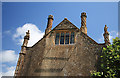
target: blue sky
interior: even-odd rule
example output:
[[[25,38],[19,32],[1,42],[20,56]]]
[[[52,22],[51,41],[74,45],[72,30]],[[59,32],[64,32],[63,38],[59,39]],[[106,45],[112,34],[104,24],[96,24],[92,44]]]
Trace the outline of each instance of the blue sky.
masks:
[[[31,33],[32,39],[31,37],[31,42],[37,41],[41,38],[45,31],[45,29],[47,25],[47,19],[48,15],[52,14],[54,16],[53,27],[53,28],[62,21],[65,17],[75,25],[79,28],[80,28],[81,24],[81,20],[80,16],[82,12],[86,12],[87,14],[87,24],[88,36],[89,36],[97,42],[99,43],[101,42],[105,42],[103,41],[103,37],[102,35],[104,31],[104,28],[105,24],[109,27],[108,30],[110,33],[110,39],[115,37],[116,35],[117,37],[118,27],[118,3],[116,2],[45,2],[21,2],[7,2],[9,3],[4,2],[2,5],[2,46],[3,52],[1,53],[12,53],[11,55],[16,58],[10,58],[11,59],[13,59],[9,61],[16,61],[17,58],[21,48],[21,42],[25,33],[25,32],[27,29],[31,29]],[[16,64],[16,62],[11,63],[8,61],[4,61],[2,66],[4,74],[12,72],[15,68]],[[10,55],[4,54],[7,56],[9,56],[8,58],[9,60]],[[36,35],[38,36],[35,38],[32,37]],[[29,44],[32,45],[36,43],[34,43]],[[7,67],[8,69],[5,68]]]

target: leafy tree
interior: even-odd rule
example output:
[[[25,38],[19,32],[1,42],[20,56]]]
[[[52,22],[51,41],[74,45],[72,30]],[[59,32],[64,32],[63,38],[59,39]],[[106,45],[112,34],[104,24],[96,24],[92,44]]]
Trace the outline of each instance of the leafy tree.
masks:
[[[103,48],[102,53],[100,57],[101,62],[100,63],[100,70],[98,71],[93,71],[91,74],[92,77],[95,78],[120,78],[120,40],[117,36],[114,40],[113,38],[113,44]]]

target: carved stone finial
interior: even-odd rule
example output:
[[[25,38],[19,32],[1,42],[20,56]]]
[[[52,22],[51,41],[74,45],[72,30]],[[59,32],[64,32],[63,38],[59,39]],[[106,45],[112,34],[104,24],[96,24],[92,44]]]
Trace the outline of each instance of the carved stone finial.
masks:
[[[67,18],[64,18],[64,20],[67,20]]]
[[[24,37],[23,45],[21,46],[27,46],[29,38],[30,38],[30,36],[29,29],[27,33],[26,31],[26,35]]]
[[[104,30],[105,33],[108,33],[107,29],[108,29],[107,25],[105,25]]]
[[[106,30],[108,29],[107,25],[105,25],[104,30],[104,35],[103,33],[105,44],[108,45],[110,44],[109,36],[109,32]]]
[[[20,55],[17,65],[15,72],[15,74],[15,78],[19,78],[20,77],[16,77],[16,76],[20,76],[20,75],[22,71],[21,70],[24,64],[24,58],[25,56],[23,55],[26,55],[26,49],[28,42],[28,41],[30,37],[29,29],[27,33],[26,31],[26,35],[24,37],[23,45],[21,47],[21,52],[19,53]],[[22,61],[21,62],[21,60],[22,60]]]
[[[26,31],[26,36],[25,36],[29,41],[30,36],[29,29],[27,33]]]

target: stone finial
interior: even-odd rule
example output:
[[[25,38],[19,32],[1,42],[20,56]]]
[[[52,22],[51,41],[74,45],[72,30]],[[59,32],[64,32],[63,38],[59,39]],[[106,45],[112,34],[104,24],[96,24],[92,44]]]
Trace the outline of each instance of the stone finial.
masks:
[[[29,29],[27,33],[26,31],[26,35],[24,37],[23,45],[21,46],[27,46],[29,38],[30,38],[30,36]]]
[[[22,68],[23,64],[24,66],[24,58],[25,56],[23,55],[26,55],[26,48],[28,43],[29,37],[30,39],[30,34],[29,29],[27,33],[26,31],[26,35],[24,37],[23,46],[22,44],[21,48],[22,46],[21,51],[19,54],[20,55],[18,60],[17,65],[14,76],[16,77],[14,78],[20,78],[18,77],[17,77],[18,75],[19,77],[22,71],[21,72]]]
[[[49,15],[48,17],[48,21],[46,30],[45,31],[45,35],[49,33],[51,30],[53,22],[54,18],[53,20],[53,15]]]
[[[29,29],[27,33],[26,31],[26,34],[25,39],[26,37],[29,41],[30,35]]]
[[[84,33],[87,34],[87,33],[86,20],[87,16],[85,12],[81,13],[81,26],[80,30]]]
[[[64,20],[67,20],[67,18],[64,18]]]
[[[105,25],[104,30],[105,33],[108,33],[107,29],[108,29],[107,25]]]
[[[109,32],[106,30],[108,29],[107,25],[105,25],[104,30],[104,35],[103,33],[105,44],[108,45],[110,44],[109,36]]]

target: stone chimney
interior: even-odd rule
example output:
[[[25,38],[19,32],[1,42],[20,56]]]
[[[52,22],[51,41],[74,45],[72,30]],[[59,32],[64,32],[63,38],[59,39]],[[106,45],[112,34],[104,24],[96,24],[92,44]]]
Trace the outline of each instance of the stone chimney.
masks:
[[[46,30],[45,31],[45,35],[49,33],[50,32],[52,27],[53,21],[54,20],[52,15],[49,15],[48,17],[48,21]]]
[[[81,15],[81,26],[80,30],[84,33],[87,34],[87,30],[86,23],[86,19],[87,17],[85,12],[82,12]]]
[[[106,30],[108,29],[107,25],[105,25],[104,30],[104,35],[103,33],[105,44],[106,45],[110,45],[109,36],[109,32]]]

